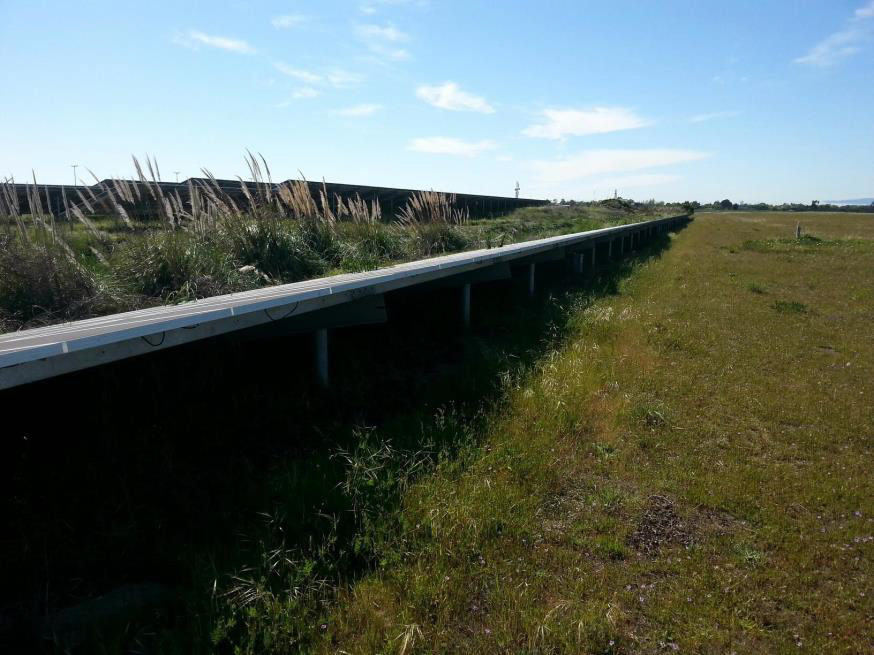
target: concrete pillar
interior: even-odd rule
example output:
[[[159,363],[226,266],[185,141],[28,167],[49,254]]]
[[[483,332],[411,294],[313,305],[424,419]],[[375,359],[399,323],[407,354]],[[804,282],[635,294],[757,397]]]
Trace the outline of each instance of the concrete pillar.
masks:
[[[590,250],[590,259],[589,264],[591,272],[594,272],[596,268],[596,245],[593,244]]]
[[[610,261],[613,257],[613,243],[614,239],[610,238],[612,239],[609,239],[607,244],[608,248],[607,257]]]
[[[535,290],[535,263],[530,263],[528,267],[528,278],[529,296],[533,297]]]
[[[325,327],[315,331],[315,361],[317,381],[321,387],[328,388],[329,384],[328,355],[328,331]]]
[[[462,291],[462,315],[464,326],[469,327],[471,323],[471,283],[463,284]]]

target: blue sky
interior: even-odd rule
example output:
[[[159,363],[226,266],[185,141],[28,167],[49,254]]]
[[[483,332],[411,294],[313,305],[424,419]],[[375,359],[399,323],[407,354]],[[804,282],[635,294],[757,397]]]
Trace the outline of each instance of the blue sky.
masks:
[[[356,2],[61,2],[0,0],[0,116],[0,176],[25,180],[33,168],[40,182],[72,182],[71,163],[90,168],[100,177],[131,174],[130,154],[157,156],[165,181],[197,175],[203,165],[222,178],[245,174],[244,149],[264,154],[277,180],[298,176],[340,182],[510,195],[518,179],[524,196],[588,199],[613,195],[670,200],[803,201],[874,196],[874,0],[597,2],[454,2],[447,0],[360,0]]]

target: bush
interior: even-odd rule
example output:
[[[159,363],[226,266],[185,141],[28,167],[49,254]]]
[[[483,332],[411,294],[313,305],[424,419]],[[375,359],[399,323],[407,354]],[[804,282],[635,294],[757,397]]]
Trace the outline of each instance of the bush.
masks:
[[[25,244],[19,236],[7,235],[0,236],[0,331],[11,331],[28,325],[78,319],[118,310],[114,298],[91,272],[75,260],[72,254],[48,234],[33,234]]]
[[[328,267],[336,267],[342,263],[342,247],[333,221],[318,217],[309,219],[302,219],[299,223],[299,233],[304,243],[312,253],[323,260]]]
[[[468,241],[464,234],[454,225],[443,223],[420,223],[411,225],[411,231],[412,255],[417,256],[431,256],[437,254],[464,250],[467,245]]]
[[[237,268],[242,266],[251,265],[269,277],[288,282],[296,281],[316,276],[324,272],[326,268],[325,262],[310,248],[303,236],[292,222],[273,219],[262,219],[250,220],[240,219],[229,222],[223,229],[220,245],[225,249]]]
[[[114,268],[121,283],[133,293],[170,301],[183,301],[246,289],[258,285],[257,277],[241,275],[234,266],[229,254],[208,238],[179,230],[152,233],[128,241],[119,249],[114,260]]]
[[[389,262],[403,259],[406,254],[405,241],[402,232],[396,227],[377,222],[369,223],[352,223],[338,224],[342,246],[341,258],[344,270],[355,271],[366,270],[376,268]]]

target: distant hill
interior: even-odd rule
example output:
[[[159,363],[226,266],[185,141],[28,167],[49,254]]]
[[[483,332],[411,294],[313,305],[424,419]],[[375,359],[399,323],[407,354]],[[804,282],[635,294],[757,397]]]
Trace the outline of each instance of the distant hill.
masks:
[[[849,199],[841,200],[827,200],[822,202],[822,204],[829,204],[841,206],[850,205],[871,205],[874,201],[874,197],[870,197],[866,198]]]

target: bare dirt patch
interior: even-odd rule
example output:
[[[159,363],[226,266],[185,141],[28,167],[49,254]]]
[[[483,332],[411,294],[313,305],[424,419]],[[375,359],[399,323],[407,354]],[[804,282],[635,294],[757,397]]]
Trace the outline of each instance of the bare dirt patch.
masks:
[[[652,495],[648,499],[645,507],[637,522],[635,529],[628,538],[628,544],[640,552],[652,556],[657,555],[661,550],[663,546],[676,544],[688,547],[693,543],[692,527],[677,513],[675,504],[671,499],[660,495]]]

